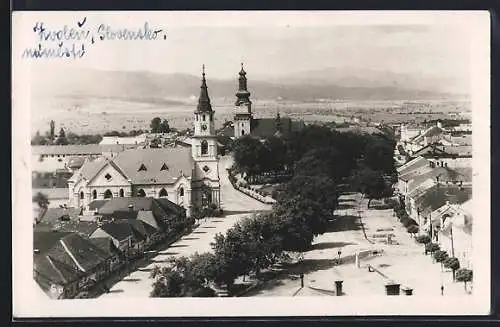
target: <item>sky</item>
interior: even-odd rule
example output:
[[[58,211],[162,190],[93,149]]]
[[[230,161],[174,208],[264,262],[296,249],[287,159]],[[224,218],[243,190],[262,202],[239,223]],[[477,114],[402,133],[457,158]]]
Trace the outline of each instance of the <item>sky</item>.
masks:
[[[439,16],[388,14],[384,15],[372,14],[367,16],[335,13],[280,15],[273,13],[240,15],[229,12],[218,15],[189,13],[176,14],[130,14],[82,13],[77,16],[73,12],[21,16],[14,28],[14,37],[18,33],[17,41],[20,53],[25,47],[34,46],[36,36],[31,29],[35,22],[42,21],[47,28],[57,29],[65,24],[73,26],[87,16],[86,25],[94,34],[100,24],[109,25],[111,29],[127,28],[135,30],[143,26],[146,20],[150,26],[168,31],[166,39],[154,41],[100,41],[88,46],[85,58],[76,60],[38,60],[30,62],[32,71],[56,74],[60,67],[80,67],[104,70],[132,71],[147,71],[161,73],[184,73],[200,75],[201,65],[205,63],[207,76],[214,78],[233,78],[242,61],[254,78],[267,78],[332,67],[383,70],[398,73],[409,73],[467,78],[470,71],[470,36],[475,32],[468,27],[466,18],[451,15]]]

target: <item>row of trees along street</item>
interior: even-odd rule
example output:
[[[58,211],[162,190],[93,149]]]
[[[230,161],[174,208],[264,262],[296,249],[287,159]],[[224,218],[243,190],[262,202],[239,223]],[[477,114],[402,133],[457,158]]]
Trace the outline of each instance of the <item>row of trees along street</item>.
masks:
[[[310,248],[314,237],[324,233],[334,218],[334,211],[337,206],[340,191],[338,186],[344,184],[350,189],[356,191],[361,190],[367,197],[379,199],[392,194],[390,180],[395,174],[393,155],[395,141],[386,135],[360,135],[352,133],[339,133],[324,127],[311,125],[287,138],[274,137],[260,141],[247,135],[234,143],[234,154],[235,170],[246,175],[249,180],[260,180],[262,176],[277,175],[287,172],[293,173],[291,178],[277,188],[277,201],[271,212],[245,218],[223,234],[217,234],[212,245],[213,253],[197,254],[189,258],[172,259],[171,263],[165,267],[154,269],[151,276],[154,280],[151,297],[189,296],[214,296],[213,286],[225,287],[232,296],[235,292],[234,284],[237,277],[252,274],[259,278],[261,272],[283,259],[289,258],[290,252],[302,252]]]

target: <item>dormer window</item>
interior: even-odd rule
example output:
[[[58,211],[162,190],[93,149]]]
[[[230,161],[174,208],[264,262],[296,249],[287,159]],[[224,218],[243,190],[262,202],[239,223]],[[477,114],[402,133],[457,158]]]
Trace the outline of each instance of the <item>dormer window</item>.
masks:
[[[203,170],[206,174],[210,169],[209,167],[205,165],[203,168]]]
[[[140,164],[142,165],[139,167],[138,171],[147,171],[147,170],[144,164]]]
[[[164,163],[161,168],[160,170],[162,171],[167,170],[168,171],[169,170],[168,166]]]
[[[108,182],[109,181],[112,179],[112,176],[108,173],[104,176]]]

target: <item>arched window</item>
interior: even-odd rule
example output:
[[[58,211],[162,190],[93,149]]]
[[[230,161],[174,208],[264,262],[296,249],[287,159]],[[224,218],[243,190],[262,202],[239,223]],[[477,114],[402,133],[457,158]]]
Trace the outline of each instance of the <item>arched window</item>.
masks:
[[[201,143],[201,153],[202,155],[206,155],[208,152],[208,142],[205,140],[204,139]]]
[[[124,197],[124,190],[122,189],[119,190],[119,195],[120,197]]]
[[[105,199],[112,198],[113,196],[112,191],[111,193],[111,189],[110,191],[109,189],[104,192],[104,197]]]
[[[184,188],[181,187],[179,190],[179,196],[182,196],[180,197],[184,196]]]
[[[165,188],[162,188],[159,193],[159,197],[167,197],[168,195],[167,190],[166,192]]]
[[[145,197],[146,195],[145,191],[143,190],[145,189],[139,189],[137,192],[137,196],[140,197]]]
[[[93,199],[97,199],[97,191],[95,190],[93,190],[92,195]]]
[[[202,115],[202,120],[205,121],[206,119],[205,115]]]
[[[205,207],[211,204],[212,202],[212,197],[211,190],[209,189],[204,189],[202,195],[202,206]]]
[[[244,123],[241,123],[241,127],[244,127]]]
[[[245,135],[245,131],[243,129],[241,132],[242,135]]]
[[[84,199],[84,193],[82,190],[80,193],[80,199]]]

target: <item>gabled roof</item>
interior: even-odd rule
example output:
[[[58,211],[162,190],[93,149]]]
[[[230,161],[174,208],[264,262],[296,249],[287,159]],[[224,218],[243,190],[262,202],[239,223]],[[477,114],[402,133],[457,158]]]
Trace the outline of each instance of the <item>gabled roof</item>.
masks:
[[[130,150],[120,153],[113,161],[134,184],[174,184],[181,175],[190,177],[192,172],[191,149],[181,148],[140,149]],[[164,163],[168,166],[169,170],[160,170]],[[146,167],[146,171],[138,171],[142,164]]]
[[[444,131],[443,129],[438,127],[439,126],[432,126],[420,134],[414,137],[409,141],[412,142],[417,143],[422,141],[424,138],[425,137],[431,137],[439,135],[443,133]]]
[[[106,237],[97,237],[95,238],[90,238],[89,241],[94,245],[103,251],[108,256],[112,256],[120,253],[118,249],[115,247],[113,242],[110,238]]]
[[[424,167],[428,167],[429,165],[429,161],[423,157],[419,156],[397,168],[397,172],[398,172],[400,176],[417,169]]]
[[[118,241],[122,241],[130,237],[137,241],[143,241],[145,237],[136,230],[133,227],[127,220],[117,220],[102,225],[100,228],[112,237]]]
[[[74,262],[80,270],[87,272],[91,270],[109,258],[109,253],[105,252],[95,245],[88,240],[75,233],[73,233],[68,235],[61,239],[56,247],[60,244],[64,249],[69,256]]]
[[[69,232],[45,231],[40,232],[35,230],[33,233],[33,250],[37,249],[41,255],[51,249],[58,241],[69,234]]]
[[[52,283],[61,285],[65,285],[77,280],[78,280],[82,273],[72,266],[59,261],[59,260],[53,258],[49,255],[40,254],[34,256],[34,265],[33,270]],[[51,288],[49,283],[39,283],[40,287],[45,291],[47,291]]]
[[[446,201],[450,201],[452,203],[461,204],[471,199],[472,195],[472,190],[470,187],[466,187],[460,188],[456,186],[446,185],[439,184],[441,185],[435,185],[419,196],[415,198],[416,206],[420,208],[424,213],[432,212],[446,204]]]

